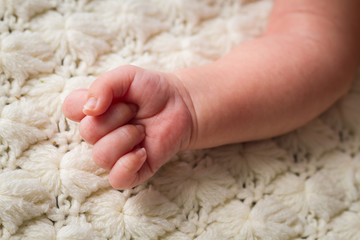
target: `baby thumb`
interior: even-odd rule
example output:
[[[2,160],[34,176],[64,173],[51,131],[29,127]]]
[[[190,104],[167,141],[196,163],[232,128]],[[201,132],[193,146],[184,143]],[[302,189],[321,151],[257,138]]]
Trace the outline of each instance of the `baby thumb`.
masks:
[[[131,66],[123,66],[110,71],[102,75],[93,82],[89,89],[86,103],[84,105],[83,109],[83,113],[89,116],[98,116],[106,112],[112,103],[114,99],[123,97],[128,90],[133,80],[137,70],[137,67]]]

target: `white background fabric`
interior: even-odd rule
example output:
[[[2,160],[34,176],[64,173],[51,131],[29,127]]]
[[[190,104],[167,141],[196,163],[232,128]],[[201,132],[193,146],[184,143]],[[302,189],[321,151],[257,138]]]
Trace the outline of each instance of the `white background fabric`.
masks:
[[[223,55],[236,45],[260,35],[264,29],[272,4],[270,0],[172,0],[91,0],[0,0],[0,239],[200,239],[328,239],[360,239],[360,110],[360,80],[356,80],[351,91],[324,114],[305,126],[287,135],[254,143],[247,143],[179,153],[150,180],[132,190],[116,191],[109,186],[106,171],[98,168],[91,160],[91,147],[81,140],[76,124],[64,118],[60,105],[71,90],[88,86],[98,75],[119,65],[128,64],[165,71],[211,62]]]

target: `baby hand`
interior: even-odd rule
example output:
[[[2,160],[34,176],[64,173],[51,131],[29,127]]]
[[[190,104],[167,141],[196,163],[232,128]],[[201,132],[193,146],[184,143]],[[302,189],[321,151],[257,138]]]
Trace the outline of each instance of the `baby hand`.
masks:
[[[93,159],[98,166],[110,170],[109,181],[114,188],[121,189],[134,187],[149,178],[167,161],[177,152],[188,147],[191,139],[193,122],[191,113],[187,104],[189,100],[184,89],[176,76],[171,74],[146,70],[133,66],[123,66],[106,73],[95,80],[89,89],[81,89],[73,92],[64,100],[63,111],[67,118],[79,122],[80,133],[84,140],[93,145]]]

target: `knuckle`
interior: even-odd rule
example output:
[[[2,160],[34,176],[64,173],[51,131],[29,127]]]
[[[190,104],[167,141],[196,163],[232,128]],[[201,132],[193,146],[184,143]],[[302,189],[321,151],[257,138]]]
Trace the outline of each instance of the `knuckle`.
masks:
[[[134,135],[135,132],[134,131],[132,127],[130,126],[132,125],[127,125],[123,127],[121,132],[122,136],[126,139],[132,139]]]
[[[131,165],[131,161],[129,161],[129,159],[122,159],[120,161],[121,168],[128,173],[132,173],[133,171],[133,167]],[[132,159],[130,159],[130,160],[134,160]]]
[[[128,139],[136,139],[140,137],[141,135],[140,130],[134,125],[129,124],[129,125],[124,126],[122,133],[125,138]]]
[[[120,116],[122,116],[126,118],[131,118],[135,115],[136,111],[136,109],[135,105],[133,105],[122,103],[118,103],[116,107],[115,108],[116,113]]]
[[[110,167],[110,162],[108,160],[106,153],[99,148],[96,147],[96,144],[93,149],[92,154],[93,160],[97,166],[98,166],[105,169],[109,169]]]
[[[85,141],[91,144],[94,144],[96,141],[97,140],[96,127],[92,117],[87,116],[80,122],[79,129],[80,134]]]

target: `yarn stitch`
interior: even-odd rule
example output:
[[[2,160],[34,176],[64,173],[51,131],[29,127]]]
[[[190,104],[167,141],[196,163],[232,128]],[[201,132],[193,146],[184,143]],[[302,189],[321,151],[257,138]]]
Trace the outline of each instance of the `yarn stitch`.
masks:
[[[61,106],[66,96],[74,89],[88,87],[97,76],[119,65],[130,64],[152,69],[167,71],[208,63],[217,59],[239,44],[260,35],[264,30],[272,5],[272,0],[172,0],[77,0],[0,0],[0,240],[32,239],[36,240],[63,239],[142,239],[189,240],[248,239],[266,240],[309,239],[332,240],[339,239],[360,240],[360,74],[349,93],[322,115],[302,128],[280,137],[252,143],[241,143],[209,149],[182,152],[173,157],[154,177],[134,189],[122,191],[113,190],[108,183],[108,172],[97,167],[91,159],[91,146],[81,140],[77,123],[67,120],[61,112]]]

